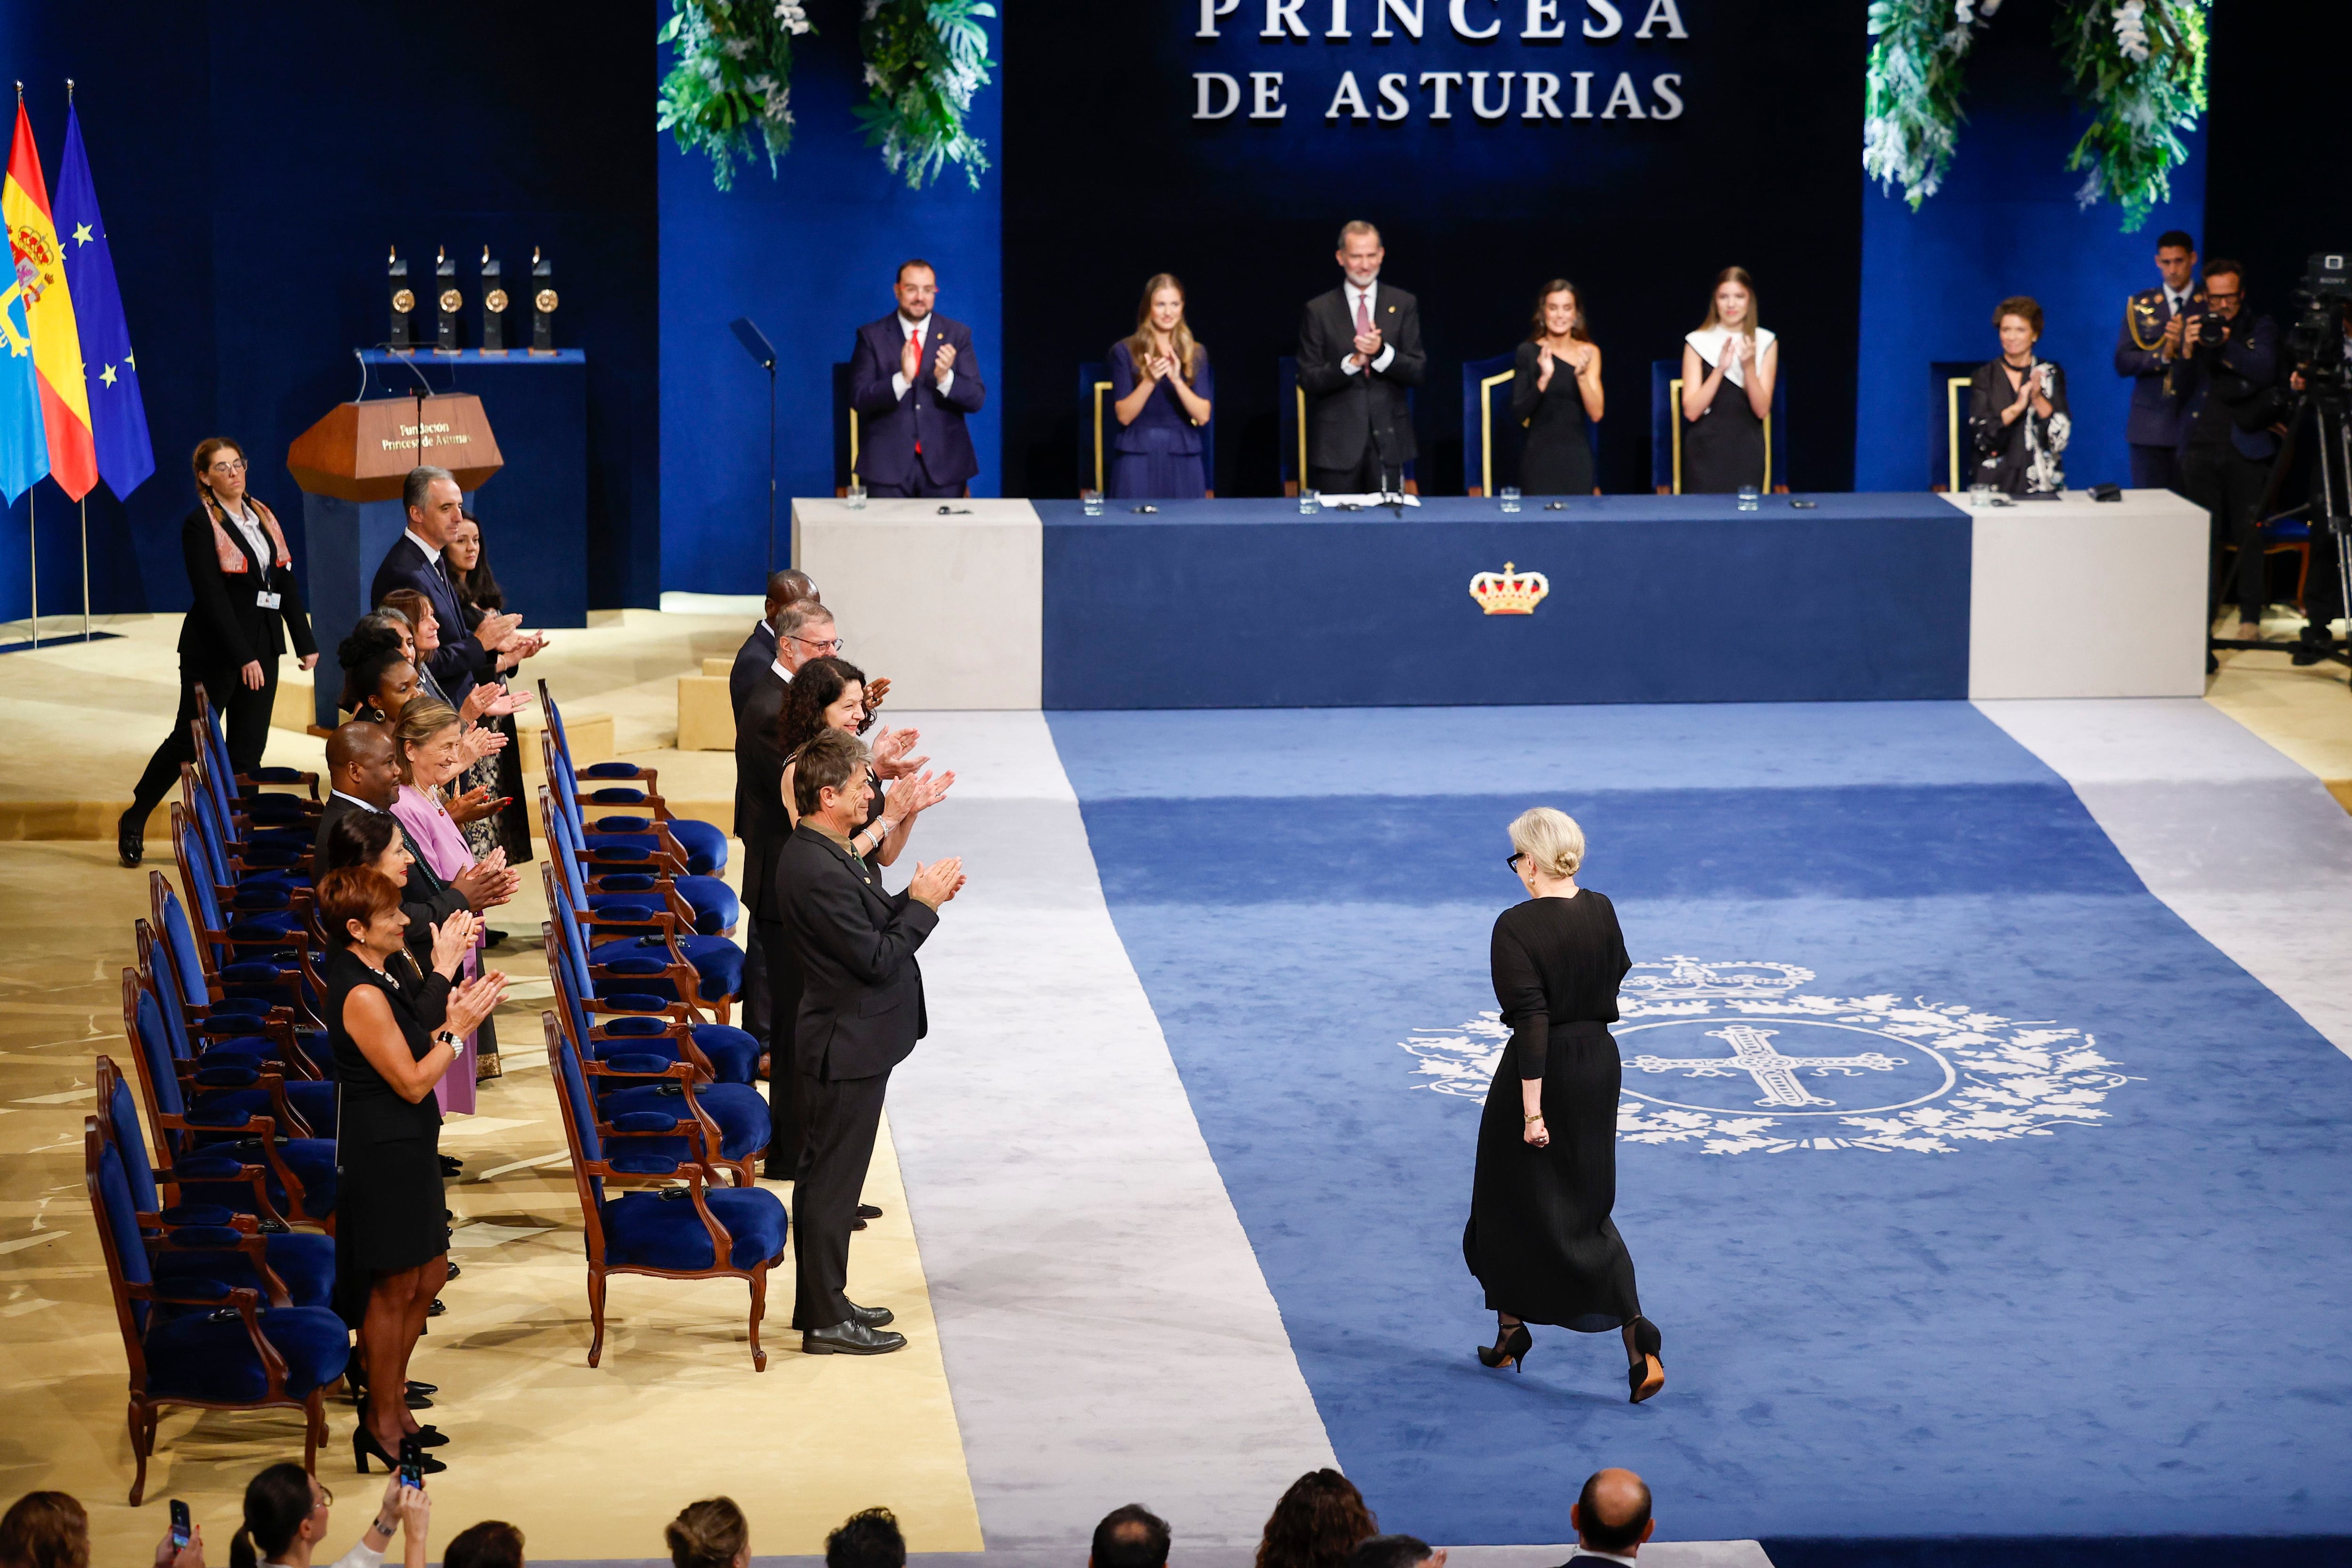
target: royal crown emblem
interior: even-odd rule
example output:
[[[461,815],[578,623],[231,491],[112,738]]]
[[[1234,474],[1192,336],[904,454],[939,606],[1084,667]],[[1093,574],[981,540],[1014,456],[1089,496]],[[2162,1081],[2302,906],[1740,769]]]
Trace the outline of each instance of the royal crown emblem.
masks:
[[[1509,614],[1528,615],[1549,592],[1548,578],[1538,571],[1521,573],[1508,561],[1502,572],[1482,571],[1472,578],[1468,591],[1487,615]]]
[[[1663,959],[1634,964],[1621,984],[1621,993],[1630,999],[1654,1002],[1681,999],[1752,998],[1779,998],[1815,977],[1814,972],[1798,966],[1765,961],[1703,961],[1674,954]]]

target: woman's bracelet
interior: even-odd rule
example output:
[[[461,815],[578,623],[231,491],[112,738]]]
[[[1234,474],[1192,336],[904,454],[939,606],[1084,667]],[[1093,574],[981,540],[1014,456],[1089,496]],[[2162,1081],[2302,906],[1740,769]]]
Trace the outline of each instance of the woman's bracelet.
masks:
[[[398,1525],[397,1520],[388,1522],[379,1516],[375,1521],[373,1527],[375,1532],[387,1538],[391,1538],[397,1532]]]
[[[1544,1120],[1544,1114],[1540,1112],[1525,1115],[1523,1119],[1524,1123],[1531,1124],[1536,1122]]]

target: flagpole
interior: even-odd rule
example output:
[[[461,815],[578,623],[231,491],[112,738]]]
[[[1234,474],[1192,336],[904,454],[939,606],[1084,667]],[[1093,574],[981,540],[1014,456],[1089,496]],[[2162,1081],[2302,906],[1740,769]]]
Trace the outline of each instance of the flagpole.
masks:
[[[39,647],[39,622],[37,590],[37,536],[33,486],[27,486],[28,541],[30,555],[31,642],[34,650]]]
[[[89,591],[87,523],[87,502],[86,495],[80,503],[80,540],[83,611],[82,614],[84,642],[89,643],[91,635],[90,591]]]

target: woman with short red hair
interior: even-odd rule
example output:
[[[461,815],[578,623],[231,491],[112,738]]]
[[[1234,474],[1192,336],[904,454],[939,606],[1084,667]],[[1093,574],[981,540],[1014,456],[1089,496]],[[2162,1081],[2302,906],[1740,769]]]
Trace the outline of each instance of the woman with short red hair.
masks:
[[[327,872],[315,888],[319,919],[332,950],[325,970],[326,1019],[341,1096],[337,1214],[338,1308],[356,1327],[368,1399],[352,1446],[362,1473],[371,1454],[392,1467],[404,1437],[437,1447],[439,1433],[415,1425],[405,1400],[408,1360],[447,1270],[447,1231],[437,1143],[441,1120],[433,1088],[465,1054],[464,1038],[489,1015],[505,990],[505,977],[488,973],[463,985],[453,984],[476,936],[478,918],[462,908],[434,931],[430,970],[421,974],[406,951],[400,888],[371,866]],[[425,1469],[446,1468],[426,1457]]]

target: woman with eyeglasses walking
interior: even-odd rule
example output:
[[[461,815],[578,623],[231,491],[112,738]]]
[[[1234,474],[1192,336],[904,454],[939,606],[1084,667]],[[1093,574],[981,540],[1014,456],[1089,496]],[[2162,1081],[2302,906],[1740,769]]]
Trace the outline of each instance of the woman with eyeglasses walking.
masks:
[[[195,692],[202,687],[222,724],[233,772],[249,775],[262,764],[274,706],[279,656],[290,643],[303,670],[312,669],[319,656],[285,537],[271,509],[247,494],[247,463],[242,448],[233,440],[216,437],[201,442],[191,457],[199,505],[183,522],[182,549],[194,600],[178,638],[179,701],[172,730],[152,758],[118,826],[118,854],[123,866],[138,866],[143,856],[143,830],[152,812],[178,784],[180,765],[196,760],[189,728],[197,713]],[[235,780],[218,780],[218,786],[233,795]]]
[[[1492,979],[1503,1020],[1513,1031],[1486,1101],[1479,1132],[1471,1216],[1464,1236],[1465,1257],[1497,1318],[1497,1341],[1476,1351],[1484,1365],[1522,1367],[1532,1347],[1531,1322],[1588,1333],[1619,1330],[1626,1348],[1630,1400],[1642,1403],[1664,1387],[1661,1332],[1641,1313],[1633,1262],[1612,1219],[1617,1103],[1622,1085],[1621,1060],[1608,1026],[1618,1019],[1617,988],[1631,965],[1613,908],[1606,896],[1575,883],[1586,844],[1579,824],[1558,810],[1537,806],[1512,821],[1510,866],[1530,896],[1497,917],[1491,940]]]

